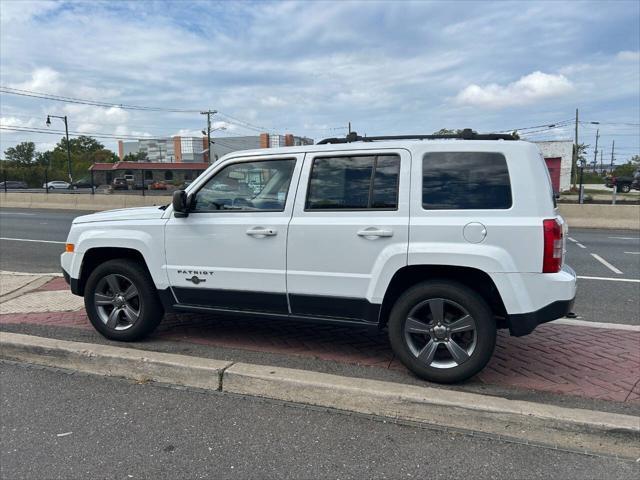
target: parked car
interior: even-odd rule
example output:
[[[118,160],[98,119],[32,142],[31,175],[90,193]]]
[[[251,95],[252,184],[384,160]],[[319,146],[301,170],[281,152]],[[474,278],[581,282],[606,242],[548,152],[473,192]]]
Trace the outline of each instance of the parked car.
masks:
[[[362,138],[352,133],[345,139],[327,139],[315,145],[232,152],[208,168],[187,190],[175,190],[171,206],[114,210],[75,218],[60,263],[72,293],[83,296],[90,323],[106,338],[134,342],[152,333],[166,312],[202,311],[385,328],[397,359],[422,379],[446,383],[463,381],[481,370],[493,354],[498,329],[505,328],[514,336],[528,335],[539,325],[570,313],[576,292],[576,274],[564,261],[567,225],[556,209],[548,171],[537,145],[506,135],[479,135],[466,129],[454,139],[440,140],[438,136],[374,137]]]
[[[165,182],[161,181],[157,181],[150,184],[149,187],[152,190],[166,190],[168,189],[168,185]]]
[[[77,181],[74,181],[71,186],[72,189],[76,189],[91,188],[91,179],[84,178]]]
[[[46,183],[44,183],[42,188],[57,189],[69,189],[71,186],[71,184],[65,181],[51,181]]]
[[[114,178],[111,185],[114,190],[128,190],[129,186],[127,180],[124,178]]]
[[[28,186],[26,182],[22,181],[6,181],[4,182],[0,182],[0,190],[9,189],[24,189],[28,188]]]
[[[637,170],[633,176],[611,176],[607,177],[605,182],[606,186],[612,188],[616,186],[618,192],[627,193],[633,189],[640,190],[640,170]]]

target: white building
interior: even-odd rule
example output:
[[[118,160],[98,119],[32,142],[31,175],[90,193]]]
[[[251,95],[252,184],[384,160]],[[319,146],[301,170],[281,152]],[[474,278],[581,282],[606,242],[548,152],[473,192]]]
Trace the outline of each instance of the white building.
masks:
[[[574,142],[570,140],[555,140],[553,141],[543,141],[535,142],[541,150],[549,171],[554,191],[559,192],[570,190],[571,185],[571,174]]]

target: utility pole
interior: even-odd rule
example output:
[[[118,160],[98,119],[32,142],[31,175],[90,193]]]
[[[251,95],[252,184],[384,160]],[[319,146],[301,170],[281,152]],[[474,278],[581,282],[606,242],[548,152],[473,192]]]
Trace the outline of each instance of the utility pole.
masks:
[[[70,184],[73,184],[72,169],[70,150],[69,136],[68,131],[68,125],[67,116],[47,115],[46,124],[48,128],[51,124],[50,118],[52,117],[60,119],[64,121],[65,127],[65,132],[67,152],[68,171],[69,181]]]
[[[611,158],[611,162],[610,166],[612,171],[613,171],[614,160],[614,156],[615,140],[613,140],[612,143]]]
[[[573,164],[572,168],[573,172],[573,185],[575,189],[577,181],[577,176],[578,146],[578,129],[579,115],[578,108],[576,108],[575,119],[575,139],[573,157]]]
[[[348,125],[348,134],[352,133],[351,132],[351,123],[349,120]]]
[[[601,149],[600,152],[600,172],[602,175],[603,171],[603,149]]]
[[[218,112],[215,110],[208,110],[203,112],[199,112],[203,115],[207,115],[207,155],[208,163],[211,163],[211,116],[216,114]]]
[[[599,134],[599,130],[598,128],[596,135],[596,140],[594,152],[594,170],[593,168],[594,173],[596,172],[597,164],[598,144]]]

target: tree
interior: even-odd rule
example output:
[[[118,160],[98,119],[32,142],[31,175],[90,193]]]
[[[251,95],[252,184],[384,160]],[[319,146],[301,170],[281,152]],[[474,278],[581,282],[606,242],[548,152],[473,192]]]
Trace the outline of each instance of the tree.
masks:
[[[22,142],[14,147],[8,148],[5,152],[6,160],[13,163],[17,166],[28,166],[34,162],[36,152],[34,142]]]
[[[458,134],[462,132],[462,130],[460,129],[455,129],[457,130],[452,129],[442,128],[441,129],[435,132],[434,131],[434,135],[449,135]]]
[[[141,151],[140,152],[134,153],[133,152],[129,153],[123,157],[123,161],[132,162],[142,162],[147,161],[147,152]]]
[[[578,154],[577,156],[578,162],[587,162],[587,156],[586,158],[587,150],[590,146],[583,143],[579,143],[581,144],[578,144]]]
[[[618,177],[623,176],[633,176],[640,166],[640,155],[634,155],[629,161],[622,165],[616,167],[613,172],[613,175]]]
[[[576,187],[578,180],[578,176],[579,168],[582,164],[586,166],[587,159],[586,154],[587,154],[587,150],[590,146],[583,143],[579,143],[577,149],[576,161],[572,163],[572,170],[571,175],[573,187],[574,188]],[[574,151],[575,153],[575,146]]]

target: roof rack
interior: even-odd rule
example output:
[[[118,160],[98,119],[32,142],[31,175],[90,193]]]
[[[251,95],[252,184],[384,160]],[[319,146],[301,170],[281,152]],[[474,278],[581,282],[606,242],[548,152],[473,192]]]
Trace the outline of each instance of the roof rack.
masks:
[[[514,134],[499,134],[495,133],[483,134],[479,134],[471,129],[464,129],[458,133],[450,134],[413,135],[378,136],[368,137],[359,136],[356,132],[350,132],[345,138],[327,138],[320,141],[316,144],[339,144],[356,142],[360,141],[365,142],[392,140],[420,140],[443,139],[483,140],[519,140],[518,136]]]

